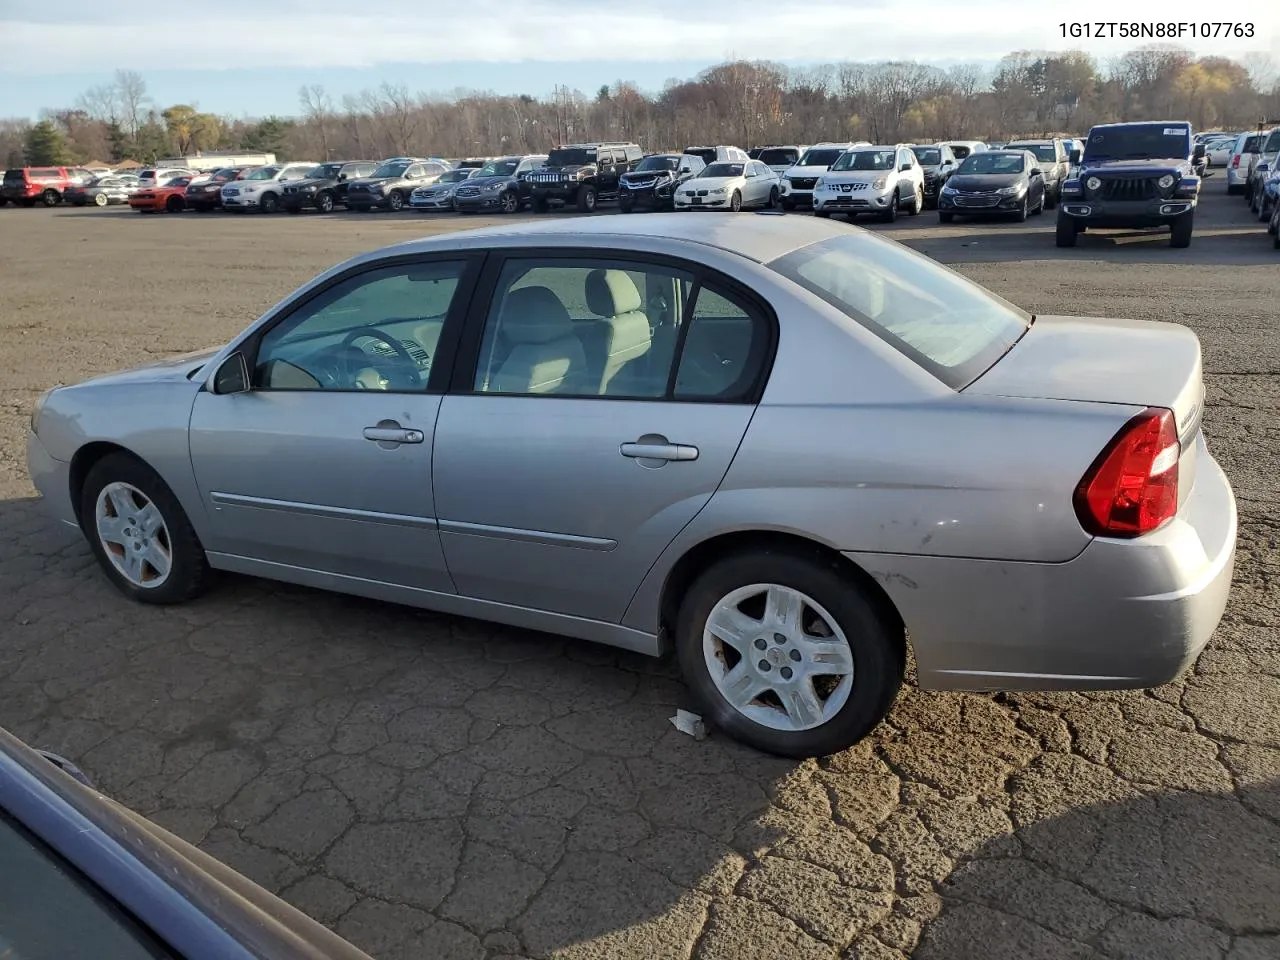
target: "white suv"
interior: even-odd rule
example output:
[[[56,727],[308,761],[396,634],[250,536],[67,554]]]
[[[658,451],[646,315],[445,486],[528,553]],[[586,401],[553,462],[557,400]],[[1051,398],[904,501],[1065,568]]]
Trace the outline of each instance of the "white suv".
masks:
[[[279,210],[283,183],[307,178],[308,173],[317,165],[312,162],[296,162],[288,164],[276,164],[259,167],[243,174],[240,179],[229,182],[222,187],[220,194],[223,208],[229,211],[258,210],[264,213],[274,213]]]
[[[924,207],[924,173],[912,150],[905,144],[859,147],[844,152],[817,181],[813,195],[814,213],[820,217],[828,217],[835,213],[847,214],[851,220],[859,213],[872,213],[889,222],[894,221],[900,208],[912,215],[918,215]]]
[[[809,146],[794,165],[785,170],[782,176],[781,191],[781,204],[785,210],[793,210],[798,207],[811,205],[814,187],[817,181],[846,151],[871,144],[864,142],[849,142],[841,143],[825,142]]]

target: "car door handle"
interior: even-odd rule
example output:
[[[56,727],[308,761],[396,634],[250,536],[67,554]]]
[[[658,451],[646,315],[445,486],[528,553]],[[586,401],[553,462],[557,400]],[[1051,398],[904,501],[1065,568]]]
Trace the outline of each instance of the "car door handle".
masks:
[[[640,459],[657,459],[671,461],[692,461],[697,459],[699,455],[699,449],[695,446],[682,444],[629,442],[621,444],[620,451],[624,457]]]
[[[398,427],[382,426],[372,426],[364,428],[363,433],[364,438],[371,441],[387,443],[419,444],[424,442],[425,436],[421,430]]]

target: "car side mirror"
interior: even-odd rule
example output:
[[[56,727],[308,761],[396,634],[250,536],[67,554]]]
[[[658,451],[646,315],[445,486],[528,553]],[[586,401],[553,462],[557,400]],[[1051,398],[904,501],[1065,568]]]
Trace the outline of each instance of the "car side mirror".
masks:
[[[251,388],[247,360],[242,352],[236,352],[224,360],[215,373],[212,384],[212,393],[219,395],[224,395],[248,392]]]
[[[1079,164],[1081,160],[1081,151],[1078,149],[1073,149],[1069,155],[1069,159],[1072,164]]]
[[[681,174],[687,174],[692,172],[690,167],[685,166],[680,167],[678,172]]]
[[[908,163],[903,163],[899,168],[899,172],[907,172],[911,170],[911,165]]]
[[[347,179],[347,174],[343,173],[340,173],[337,178],[337,182],[345,182]]]

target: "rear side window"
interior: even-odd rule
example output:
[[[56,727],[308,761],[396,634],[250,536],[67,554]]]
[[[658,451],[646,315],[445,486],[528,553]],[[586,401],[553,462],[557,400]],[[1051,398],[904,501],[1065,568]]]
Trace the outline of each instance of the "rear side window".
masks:
[[[770,268],[827,302],[903,353],[953,389],[960,389],[974,380],[999,359],[1028,329],[1031,316],[958,274],[906,248],[871,235],[850,233],[799,249],[769,264]]]
[[[58,168],[31,168],[29,176],[33,179],[40,179],[44,180],[60,178],[61,174]]]
[[[1270,133],[1263,148],[1262,152],[1269,153],[1280,150],[1280,127]]]
[[[25,183],[25,171],[22,169],[10,169],[5,171],[4,176],[4,181],[8,182]]]
[[[1257,153],[1259,148],[1260,136],[1254,135],[1245,138],[1239,152],[1244,153]]]

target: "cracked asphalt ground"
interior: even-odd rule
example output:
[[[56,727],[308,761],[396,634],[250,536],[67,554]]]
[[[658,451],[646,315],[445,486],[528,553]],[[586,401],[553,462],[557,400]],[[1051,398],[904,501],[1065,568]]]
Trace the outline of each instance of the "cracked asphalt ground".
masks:
[[[697,743],[667,723],[684,692],[671,665],[558,638],[228,576],[205,600],[166,610],[128,604],[109,587],[76,537],[44,520],[23,472],[22,443],[30,401],[46,386],[224,340],[299,283],[351,252],[480,220],[387,215],[314,217],[138,216],[125,211],[0,210],[0,724],[81,764],[101,788],[297,904],[379,958],[834,958],[1259,960],[1280,957],[1280,489],[1280,349],[1276,313],[1280,257],[1241,203],[1211,179],[1191,250],[1169,250],[1164,239],[1088,235],[1077,250],[1055,250],[1049,217],[1023,225],[938,225],[931,215],[880,228],[950,263],[1031,311],[1181,320],[1196,328],[1205,346],[1209,445],[1233,480],[1242,516],[1235,587],[1223,625],[1189,676],[1156,691],[990,697],[904,691],[886,724],[856,750],[802,765],[764,757],[718,736]]]

